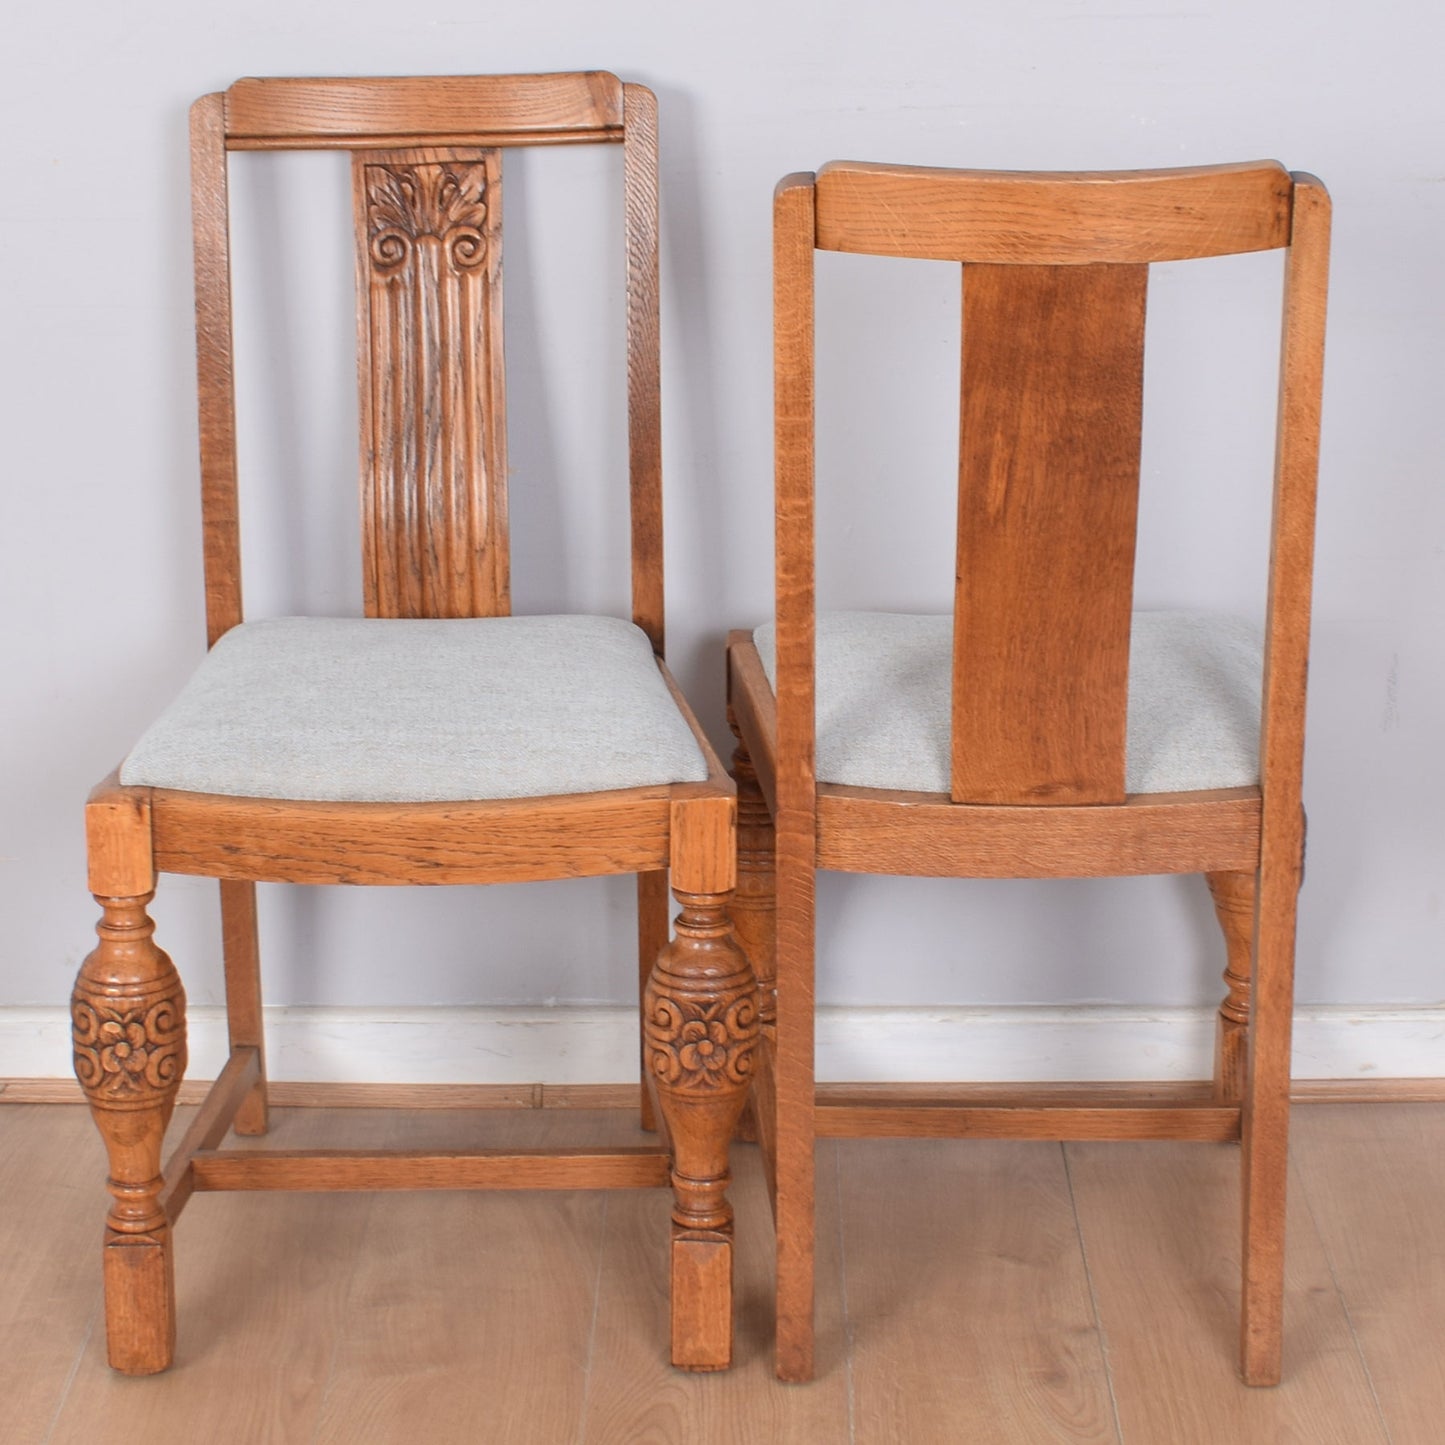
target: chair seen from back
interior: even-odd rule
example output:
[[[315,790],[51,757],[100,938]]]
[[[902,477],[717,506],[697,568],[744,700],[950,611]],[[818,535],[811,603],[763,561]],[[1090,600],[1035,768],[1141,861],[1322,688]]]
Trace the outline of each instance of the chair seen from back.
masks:
[[[1319,181],[1271,162],[1137,173],[993,173],[840,162],[782,180],[775,195],[776,618],[765,627],[730,636],[728,682],[740,804],[737,928],[759,974],[764,1028],[753,1101],[772,1188],[777,1236],[777,1371],[784,1380],[813,1374],[814,1140],[824,1136],[1239,1140],[1242,1147],[1242,1376],[1251,1385],[1277,1382],[1281,1369],[1284,1215],[1296,900],[1303,866],[1302,752],[1329,227],[1329,199]],[[965,878],[1030,878],[1199,873],[1209,881],[1229,960],[1213,1078],[1197,1085],[815,1085],[815,875],[820,870]],[[952,616],[920,617],[815,610],[814,256],[817,250],[962,262],[962,349],[956,569]],[[1146,299],[1150,264],[1274,249],[1287,252],[1267,617],[1262,635],[1238,618],[1133,611]]]

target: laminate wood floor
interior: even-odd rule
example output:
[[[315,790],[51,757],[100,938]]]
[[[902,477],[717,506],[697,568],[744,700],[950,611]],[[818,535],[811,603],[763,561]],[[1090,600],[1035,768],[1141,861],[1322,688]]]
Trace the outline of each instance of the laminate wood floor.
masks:
[[[148,1445],[391,1445],[510,1442],[567,1445],[1005,1442],[1127,1442],[1131,1445],[1438,1445],[1445,1427],[1445,1104],[1312,1105],[1295,1109],[1284,1385],[1247,1391],[1236,1378],[1237,1150],[1215,1145],[825,1141],[819,1155],[819,1378],[810,1386],[780,1386],[770,1373],[770,1222],[756,1149],[737,1149],[739,1360],[728,1374],[688,1377],[665,1365],[665,1193],[560,1194],[201,1195],[178,1226],[179,1353],[173,1371],[151,1379],[123,1379],[106,1369],[98,1294],[103,1152],[82,1106],[0,1104],[0,1441],[13,1445],[141,1441]],[[273,1143],[413,1146],[627,1141],[638,1131],[621,1110],[276,1110]]]

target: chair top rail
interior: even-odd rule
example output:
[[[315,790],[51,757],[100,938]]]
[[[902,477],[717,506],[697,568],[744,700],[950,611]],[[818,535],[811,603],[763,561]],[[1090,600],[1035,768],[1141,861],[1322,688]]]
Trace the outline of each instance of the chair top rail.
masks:
[[[589,141],[620,142],[623,136],[623,84],[615,75],[600,71],[536,75],[349,78],[248,78],[237,81],[225,93],[225,136],[228,149],[401,146],[423,137],[454,142],[509,139],[518,144]]]
[[[1160,262],[1274,249],[1289,245],[1292,189],[1290,173],[1275,160],[1220,166],[1117,172],[988,172],[839,161],[826,164],[817,174],[817,244],[820,249],[941,260],[1040,265]]]

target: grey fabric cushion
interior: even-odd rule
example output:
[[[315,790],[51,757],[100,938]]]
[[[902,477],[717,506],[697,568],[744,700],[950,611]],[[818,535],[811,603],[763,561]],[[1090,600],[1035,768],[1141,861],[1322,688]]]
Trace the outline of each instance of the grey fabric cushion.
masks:
[[[705,779],[706,761],[659,672],[647,637],[631,623],[608,617],[543,616],[447,620],[276,619],[240,624],[217,642],[176,701],[146,733],[121,768],[122,783],[246,796],[342,801],[457,801],[579,793]]]
[[[822,782],[925,792],[949,792],[952,618],[865,612],[819,613],[816,643],[817,778]],[[1174,792],[1249,785],[1257,782],[1262,647],[1258,628],[1237,617],[1175,612],[1139,612],[1133,618],[1129,676],[1126,787],[1130,793]],[[753,634],[769,679],[776,686],[774,625],[768,623]]]

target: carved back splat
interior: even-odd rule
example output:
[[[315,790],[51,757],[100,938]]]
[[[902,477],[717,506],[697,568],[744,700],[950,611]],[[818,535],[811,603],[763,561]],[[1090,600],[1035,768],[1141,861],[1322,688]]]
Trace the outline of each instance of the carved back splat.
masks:
[[[502,338],[500,152],[494,148],[416,149],[355,153],[352,166],[357,238],[363,573],[367,616],[452,617],[500,615],[510,612],[506,495],[505,407]]]
[[[500,151],[511,146],[621,144],[624,156],[628,414],[633,616],[660,656],[664,639],[658,353],[656,102],[650,91],[600,71],[550,75],[246,79],[192,107],[193,212],[196,246],[198,363],[208,639],[212,643],[243,619],[230,278],[227,152],[245,150],[342,150],[352,152],[357,241],[364,604],[368,616],[502,615],[510,610],[500,272]]]

